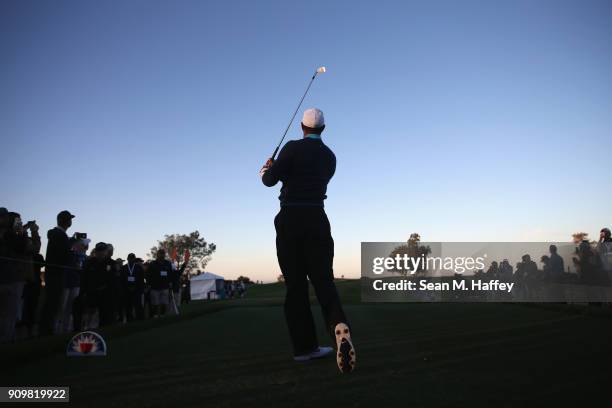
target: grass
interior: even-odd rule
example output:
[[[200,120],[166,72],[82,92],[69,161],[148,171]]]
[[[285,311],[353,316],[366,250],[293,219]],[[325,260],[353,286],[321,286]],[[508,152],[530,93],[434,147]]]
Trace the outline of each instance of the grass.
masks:
[[[359,285],[357,281],[339,281],[338,286],[353,327],[358,356],[358,370],[350,375],[339,375],[333,359],[301,364],[293,363],[282,311],[283,290],[280,284],[262,285],[251,290],[247,299],[211,302],[194,302],[186,307],[180,317],[170,317],[110,328],[103,332],[110,354],[103,358],[67,358],[63,353],[68,338],[59,336],[28,341],[0,348],[2,363],[2,385],[69,385],[73,405],[92,407],[145,407],[322,406],[401,406],[422,407],[465,406],[580,405],[590,406],[605,400],[612,358],[612,327],[610,319],[554,309],[507,304],[365,304],[359,303]],[[321,344],[329,343],[319,318]]]

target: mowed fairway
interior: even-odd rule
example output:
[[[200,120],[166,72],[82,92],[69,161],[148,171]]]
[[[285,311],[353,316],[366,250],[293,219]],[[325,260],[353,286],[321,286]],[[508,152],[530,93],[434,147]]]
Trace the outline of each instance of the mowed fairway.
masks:
[[[514,304],[360,304],[358,281],[340,281],[339,285],[354,331],[354,338],[358,353],[358,370],[350,375],[340,375],[333,359],[301,364],[293,363],[282,311],[283,288],[276,284],[253,288],[245,300],[190,303],[180,318],[167,317],[109,329],[104,332],[109,350],[106,358],[67,358],[63,353],[67,338],[57,337],[30,341],[2,347],[2,385],[67,385],[71,387],[71,401],[74,406],[103,407],[147,406],[151,407],[342,406],[388,407],[471,406],[504,407],[534,404],[543,406],[592,405],[597,401],[607,401],[612,363],[612,322],[609,318]],[[322,344],[329,344],[316,306],[314,311],[318,320]]]

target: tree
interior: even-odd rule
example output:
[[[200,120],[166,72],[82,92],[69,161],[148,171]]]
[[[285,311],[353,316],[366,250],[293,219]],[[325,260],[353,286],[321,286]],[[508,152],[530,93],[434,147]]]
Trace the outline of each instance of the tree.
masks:
[[[574,244],[578,244],[585,240],[588,240],[588,233],[582,232],[578,232],[573,234],[572,235],[572,239]]]
[[[412,233],[409,238],[406,245],[399,246],[394,249],[388,257],[395,258],[396,254],[402,256],[406,255],[411,258],[415,259],[422,257],[424,262],[426,262],[427,257],[431,252],[431,247],[420,245],[421,236],[417,233]],[[417,275],[426,273],[426,269],[423,264],[419,265],[418,271],[414,271]],[[393,272],[398,273],[404,276],[408,274],[408,270],[400,270],[394,269],[390,271]]]
[[[208,243],[200,234],[197,230],[188,234],[179,234],[165,235],[164,240],[158,241],[157,245],[151,248],[150,257],[154,259],[159,249],[164,249],[170,258],[176,250],[176,260],[180,267],[184,260],[186,250],[189,250],[190,256],[185,270],[188,274],[192,269],[205,268],[216,248],[215,243]]]
[[[243,282],[246,286],[246,284],[250,284],[254,283],[250,280],[250,278],[244,276],[240,276],[235,280],[238,282]]]

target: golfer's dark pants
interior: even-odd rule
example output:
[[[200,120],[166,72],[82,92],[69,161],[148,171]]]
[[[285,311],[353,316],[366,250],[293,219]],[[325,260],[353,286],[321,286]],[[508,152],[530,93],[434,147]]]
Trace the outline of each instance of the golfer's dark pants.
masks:
[[[334,283],[333,268],[334,243],[331,235],[329,222],[323,207],[283,207],[275,219],[277,255],[286,286],[286,295],[284,310],[295,355],[305,354],[316,349],[318,344],[314,322],[310,307],[308,278],[312,284],[322,309],[327,331],[331,334],[336,324],[347,321]]]

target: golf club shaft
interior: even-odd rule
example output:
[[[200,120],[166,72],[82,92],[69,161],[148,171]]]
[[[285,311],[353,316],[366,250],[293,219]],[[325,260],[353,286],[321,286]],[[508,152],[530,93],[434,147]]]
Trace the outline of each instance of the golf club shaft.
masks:
[[[274,151],[272,156],[271,157],[272,160],[274,160],[283,141],[290,128],[295,117],[297,113],[300,108],[302,103],[310,88],[318,72],[316,70],[310,81],[302,97],[301,98],[299,103],[293,114],[289,123],[279,143]]]

